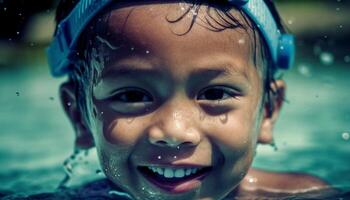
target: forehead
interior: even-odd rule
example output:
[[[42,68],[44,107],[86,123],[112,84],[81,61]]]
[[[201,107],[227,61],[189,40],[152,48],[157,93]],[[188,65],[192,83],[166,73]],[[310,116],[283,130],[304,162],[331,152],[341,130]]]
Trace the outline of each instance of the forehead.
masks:
[[[119,48],[113,57],[114,60],[126,58],[131,56],[146,57],[160,65],[173,64],[179,66],[186,66],[185,68],[177,67],[176,71],[189,69],[189,65],[198,67],[202,66],[215,65],[214,63],[230,66],[234,66],[234,71],[238,71],[246,75],[252,70],[256,71],[253,60],[253,43],[251,39],[252,34],[252,30],[239,28],[233,29],[227,29],[219,32],[210,30],[211,26],[210,23],[217,27],[220,26],[214,21],[223,22],[213,8],[209,13],[206,5],[199,6],[199,9],[191,9],[186,15],[186,11],[193,5],[186,3],[164,3],[160,4],[142,4],[125,6],[114,9],[108,13],[107,28],[107,35],[108,41]],[[231,9],[230,13],[243,24],[246,24],[240,13],[236,9]],[[131,55],[128,49],[136,49]]]

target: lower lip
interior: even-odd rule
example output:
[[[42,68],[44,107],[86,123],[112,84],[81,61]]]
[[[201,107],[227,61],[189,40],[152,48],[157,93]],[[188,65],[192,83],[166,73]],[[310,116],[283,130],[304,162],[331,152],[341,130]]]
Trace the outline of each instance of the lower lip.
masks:
[[[168,192],[176,194],[187,192],[199,187],[200,187],[201,184],[203,179],[208,175],[209,171],[207,171],[203,173],[196,176],[191,179],[182,181],[183,182],[174,183],[162,181],[161,182],[146,174],[142,173],[146,178],[149,181],[158,187]]]

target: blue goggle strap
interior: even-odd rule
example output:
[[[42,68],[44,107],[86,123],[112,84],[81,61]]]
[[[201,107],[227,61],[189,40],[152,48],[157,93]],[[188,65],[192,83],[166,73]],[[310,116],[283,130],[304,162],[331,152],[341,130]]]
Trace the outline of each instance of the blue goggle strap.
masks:
[[[269,9],[263,0],[227,0],[230,2],[235,2],[240,1],[241,8],[243,11],[256,25],[268,46],[273,63],[275,68],[284,69],[289,69],[293,64],[294,59],[295,55],[295,44],[293,35],[289,34],[282,34],[278,28],[275,20]]]
[[[53,76],[61,76],[69,72],[69,66],[73,64],[76,51],[76,47],[79,37],[90,21],[113,0],[80,0],[80,1],[71,12],[58,26],[54,37],[50,45],[47,50],[49,64],[51,68],[51,72]],[[281,34],[273,17],[266,4],[261,0],[227,0],[232,4],[238,8],[243,10],[250,19],[255,23],[263,37],[268,47],[275,68],[287,69],[291,67],[294,57],[294,39],[292,35],[286,34]]]
[[[60,22],[57,27],[55,35],[50,45],[47,49],[48,61],[51,68],[51,73],[55,76],[61,76],[69,72],[69,66],[73,64],[74,60],[73,58],[77,52],[76,51],[76,47],[79,37],[90,21],[103,9],[110,3],[113,1],[111,0],[80,0],[80,1],[66,18]]]

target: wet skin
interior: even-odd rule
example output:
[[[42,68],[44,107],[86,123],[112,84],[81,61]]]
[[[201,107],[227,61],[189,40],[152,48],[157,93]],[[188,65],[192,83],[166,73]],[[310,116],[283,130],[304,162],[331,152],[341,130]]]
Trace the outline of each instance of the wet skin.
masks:
[[[189,6],[184,4],[164,4],[137,5],[115,9],[110,12],[107,24],[109,33],[103,43],[100,37],[101,45],[108,57],[98,82],[93,88],[92,105],[95,112],[92,132],[103,170],[110,180],[137,199],[221,199],[234,190],[247,173],[255,153],[257,142],[270,142],[272,128],[281,104],[276,105],[272,116],[268,117],[264,111],[265,105],[263,99],[263,81],[258,69],[253,60],[254,49],[252,49],[251,30],[230,29],[220,32],[214,32],[197,24],[185,35],[178,36],[187,30],[192,18],[191,14],[178,23],[169,23],[166,19],[176,18],[183,13],[180,5]],[[193,166],[212,167],[207,176],[197,183],[196,187],[184,192],[173,193],[161,189],[148,181],[138,169],[139,166],[161,166],[165,167],[184,166]],[[76,131],[83,132],[84,121],[77,122],[79,114],[74,103],[68,110],[68,114],[76,126]],[[232,13],[244,24],[240,14],[232,8]],[[199,19],[207,15],[205,10],[198,13]]]

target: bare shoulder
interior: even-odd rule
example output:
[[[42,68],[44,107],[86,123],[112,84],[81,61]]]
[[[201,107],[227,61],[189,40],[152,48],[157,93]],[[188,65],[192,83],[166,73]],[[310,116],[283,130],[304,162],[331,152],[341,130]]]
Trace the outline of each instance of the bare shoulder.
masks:
[[[250,169],[239,187],[239,194],[245,196],[248,194],[287,194],[306,193],[330,187],[326,182],[318,178],[311,175],[300,173],[282,173],[272,172],[254,169]]]

